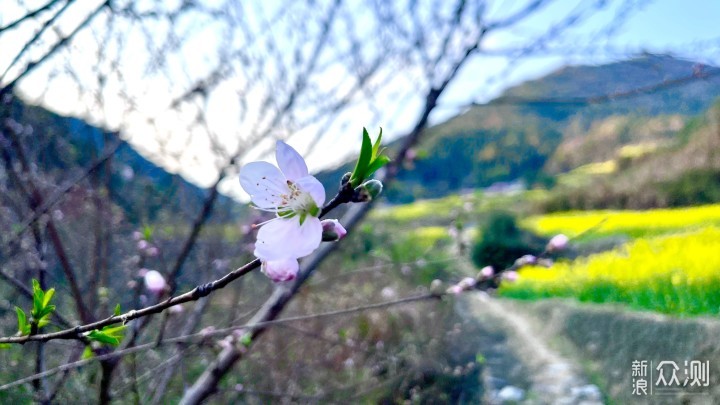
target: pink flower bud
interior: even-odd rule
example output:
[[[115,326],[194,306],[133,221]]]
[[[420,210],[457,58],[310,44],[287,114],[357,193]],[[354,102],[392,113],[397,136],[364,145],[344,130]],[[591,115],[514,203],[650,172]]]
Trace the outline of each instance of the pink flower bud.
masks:
[[[537,257],[533,255],[528,254],[521,257],[516,260],[515,265],[519,267],[527,265],[533,265],[537,263]]]
[[[486,266],[480,270],[480,274],[483,279],[487,279],[491,278],[494,274],[494,268],[491,266]]]
[[[154,246],[151,246],[147,248],[146,252],[147,256],[151,257],[155,257],[158,256],[159,252],[159,250],[158,248]]]
[[[451,294],[457,295],[461,294],[463,290],[462,286],[458,285],[454,285],[449,288],[448,288],[447,292]]]
[[[517,280],[519,276],[517,272],[515,271],[507,271],[503,273],[503,280],[509,282],[513,282]]]
[[[322,241],[337,241],[343,239],[347,234],[347,230],[341,225],[337,219],[327,219],[321,221],[322,229]]]
[[[149,247],[149,243],[147,241],[143,240],[139,240],[137,244],[137,249],[143,251]]]
[[[552,259],[538,259],[537,264],[539,266],[540,266],[548,268],[552,267],[554,263]]]
[[[275,282],[282,282],[295,279],[299,270],[299,264],[297,259],[289,258],[291,259],[282,259],[266,261],[262,261],[261,271],[265,274],[272,280]]]
[[[461,280],[459,284],[463,289],[469,289],[475,286],[476,282],[475,278],[467,277]]]
[[[144,283],[146,288],[150,291],[154,293],[158,294],[165,290],[167,284],[162,274],[157,271],[153,270],[147,270],[144,276]]]
[[[133,239],[137,241],[141,240],[143,238],[143,234],[142,233],[138,231],[134,231],[132,235]]]
[[[563,250],[568,246],[569,239],[566,235],[562,234],[558,234],[551,238],[547,246],[547,250],[552,252],[553,251],[559,251]]]

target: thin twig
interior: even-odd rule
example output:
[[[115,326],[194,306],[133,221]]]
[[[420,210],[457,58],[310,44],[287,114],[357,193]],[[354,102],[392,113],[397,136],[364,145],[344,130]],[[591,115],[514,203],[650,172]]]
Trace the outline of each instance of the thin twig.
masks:
[[[344,309],[314,314],[296,316],[255,323],[249,323],[211,331],[206,331],[165,339],[162,343],[199,343],[213,336],[223,336],[233,332],[259,327],[265,327],[273,325],[339,316],[371,310],[380,309],[415,302],[434,299],[438,299],[441,295],[423,294],[389,301]],[[4,391],[14,387],[59,373],[64,371],[78,368],[94,362],[103,361],[157,348],[155,341],[123,350],[117,351],[62,365],[39,374],[32,375],[0,386],[0,391]]]

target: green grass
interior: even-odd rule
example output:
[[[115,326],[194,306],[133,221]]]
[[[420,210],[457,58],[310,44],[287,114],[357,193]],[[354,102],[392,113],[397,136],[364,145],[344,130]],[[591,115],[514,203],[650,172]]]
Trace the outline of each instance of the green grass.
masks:
[[[539,204],[547,199],[549,195],[547,190],[538,189],[524,191],[516,194],[508,195],[486,195],[479,191],[463,195],[453,195],[437,199],[422,200],[407,204],[379,208],[374,211],[371,217],[373,221],[388,221],[398,224],[441,224],[448,225],[451,221],[459,216],[465,216],[471,221],[497,210],[510,211],[517,213],[527,213],[533,211]]]

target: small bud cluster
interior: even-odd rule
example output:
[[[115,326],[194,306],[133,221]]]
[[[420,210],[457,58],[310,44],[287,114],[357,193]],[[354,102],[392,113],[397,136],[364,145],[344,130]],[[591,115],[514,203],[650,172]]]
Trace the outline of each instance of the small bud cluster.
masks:
[[[518,269],[525,266],[535,266],[550,267],[554,264],[552,259],[527,254],[517,259],[512,267],[497,274],[491,266],[487,266],[480,270],[475,278],[466,277],[459,282],[446,289],[445,293],[457,295],[465,291],[475,289],[481,282],[489,280],[495,277],[499,277],[499,280],[506,282],[515,282],[519,277]],[[546,252],[557,252],[568,248],[569,238],[563,234],[559,234],[550,239],[546,248]],[[442,295],[442,285],[439,280],[435,280],[431,286],[432,293],[438,295]]]
[[[477,279],[470,277],[464,277],[461,281],[454,285],[453,285],[447,289],[447,293],[457,295],[463,292],[463,291],[467,291],[473,289],[477,283]]]
[[[457,295],[465,291],[473,290],[482,282],[492,279],[495,275],[495,271],[492,266],[486,266],[480,270],[474,278],[470,277],[466,277],[456,284],[449,287],[446,291],[446,293]]]

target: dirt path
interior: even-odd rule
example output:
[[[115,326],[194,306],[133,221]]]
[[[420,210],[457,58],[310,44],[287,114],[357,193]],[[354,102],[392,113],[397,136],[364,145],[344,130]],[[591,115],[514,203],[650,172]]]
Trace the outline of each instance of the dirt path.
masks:
[[[588,383],[579,365],[553,348],[551,344],[553,337],[546,332],[554,329],[549,325],[528,315],[508,301],[492,299],[486,296],[474,294],[458,301],[457,310],[464,316],[479,322],[489,335],[501,334],[504,338],[501,344],[493,344],[480,350],[488,360],[484,377],[484,382],[488,395],[486,399],[489,403],[519,402],[529,404],[577,404],[592,405],[601,404],[601,394],[597,387]]]

